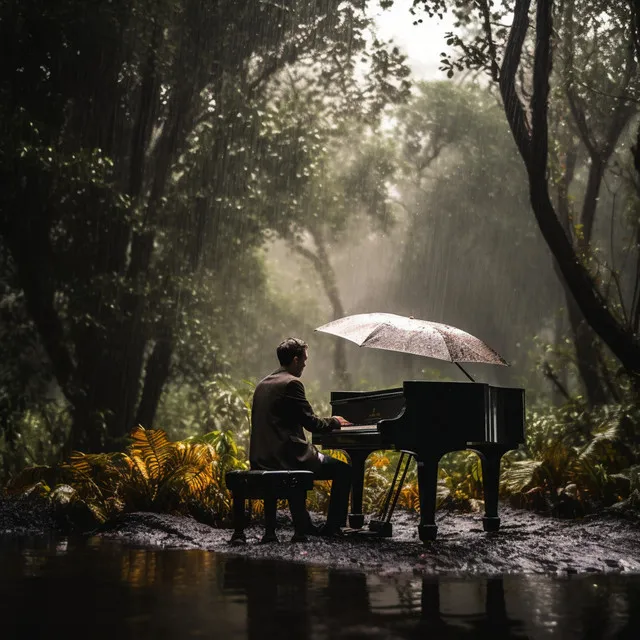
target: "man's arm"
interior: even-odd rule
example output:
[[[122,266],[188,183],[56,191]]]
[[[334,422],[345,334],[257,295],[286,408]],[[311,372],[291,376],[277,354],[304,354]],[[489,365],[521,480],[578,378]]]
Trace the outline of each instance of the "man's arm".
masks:
[[[292,410],[295,421],[312,433],[327,432],[340,429],[341,423],[338,417],[321,418],[315,415],[311,406],[307,400],[306,397],[303,383],[299,380],[291,380],[286,388],[285,397]]]

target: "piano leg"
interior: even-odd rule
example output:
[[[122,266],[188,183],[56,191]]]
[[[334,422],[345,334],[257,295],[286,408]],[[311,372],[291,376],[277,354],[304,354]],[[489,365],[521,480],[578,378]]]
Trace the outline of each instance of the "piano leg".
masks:
[[[437,535],[437,526],[435,523],[436,499],[437,485],[438,467],[440,456],[421,459],[417,458],[418,480],[419,488],[420,510],[419,539],[423,542],[435,540]]]
[[[364,515],[362,511],[365,461],[371,451],[351,450],[347,452],[350,458],[352,467],[351,511],[348,516],[349,526],[354,529],[361,529],[364,525]]]
[[[485,506],[485,514],[483,518],[483,527],[486,532],[493,532],[498,530],[500,526],[500,519],[498,515],[499,478],[501,458],[504,452],[502,449],[491,447],[473,448],[480,456],[481,460],[483,480],[483,487]]]

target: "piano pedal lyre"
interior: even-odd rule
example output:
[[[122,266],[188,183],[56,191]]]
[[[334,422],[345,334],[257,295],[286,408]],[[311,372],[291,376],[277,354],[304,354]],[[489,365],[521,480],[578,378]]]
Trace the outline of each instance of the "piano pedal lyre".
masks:
[[[369,527],[370,531],[376,532],[381,537],[392,537],[392,529],[391,518],[394,511],[406,477],[409,466],[412,460],[412,455],[405,451],[402,451],[396,467],[393,479],[384,501],[381,509],[376,518],[370,520]],[[399,484],[397,481],[403,462],[404,466]]]

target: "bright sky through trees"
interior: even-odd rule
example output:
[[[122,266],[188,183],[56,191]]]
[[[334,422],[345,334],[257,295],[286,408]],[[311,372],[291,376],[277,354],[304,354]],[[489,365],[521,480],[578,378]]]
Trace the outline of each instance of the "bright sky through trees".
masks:
[[[394,4],[390,9],[382,10],[377,3],[371,6],[370,10],[376,19],[380,37],[386,40],[392,38],[408,57],[408,62],[416,80],[445,79],[445,74],[438,70],[440,57],[440,53],[446,49],[444,34],[452,29],[452,19],[451,15],[445,15],[443,20],[431,19],[425,14],[423,23],[416,25],[412,24],[420,15],[413,16],[409,11],[413,0],[395,0]]]

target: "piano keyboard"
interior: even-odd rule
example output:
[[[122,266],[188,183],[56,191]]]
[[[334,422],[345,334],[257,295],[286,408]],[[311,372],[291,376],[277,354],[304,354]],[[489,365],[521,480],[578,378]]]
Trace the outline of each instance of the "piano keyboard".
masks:
[[[377,424],[371,424],[361,425],[353,424],[355,425],[342,426],[340,430],[342,432],[347,432],[367,430],[377,430]]]

